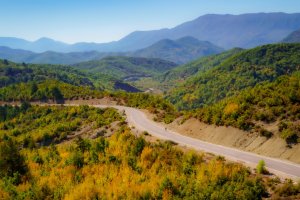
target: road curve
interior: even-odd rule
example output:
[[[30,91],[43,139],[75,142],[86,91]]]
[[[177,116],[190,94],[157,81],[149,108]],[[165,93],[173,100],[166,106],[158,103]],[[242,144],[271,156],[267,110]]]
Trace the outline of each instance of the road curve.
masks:
[[[129,125],[133,126],[137,129],[141,131],[146,131],[155,137],[175,142],[180,145],[190,147],[194,149],[212,153],[214,154],[221,155],[231,160],[240,162],[252,167],[255,167],[260,160],[264,160],[267,168],[271,172],[282,177],[287,177],[291,178],[295,180],[300,180],[300,165],[298,164],[283,160],[268,157],[232,148],[219,145],[203,141],[179,134],[179,133],[165,129],[163,126],[149,119],[148,118],[145,113],[135,108],[127,107],[123,106],[101,105],[89,105],[92,106],[101,108],[112,107],[118,109],[118,110],[125,111]],[[69,106],[75,106],[79,104],[63,104]]]
[[[264,160],[269,171],[278,175],[282,175],[287,176],[294,179],[300,179],[300,165],[298,164],[282,160],[268,157],[227,147],[206,142],[197,139],[191,138],[169,130],[167,130],[159,124],[147,118],[147,116],[141,111],[137,109],[128,107],[120,106],[111,106],[120,110],[124,110],[126,112],[128,123],[133,126],[139,130],[148,132],[152,135],[159,138],[173,141],[181,145],[187,146],[199,150],[209,152],[219,155],[221,155],[231,160],[238,161],[246,164],[253,167],[257,165],[260,160]],[[96,107],[106,107],[108,106],[99,105]]]

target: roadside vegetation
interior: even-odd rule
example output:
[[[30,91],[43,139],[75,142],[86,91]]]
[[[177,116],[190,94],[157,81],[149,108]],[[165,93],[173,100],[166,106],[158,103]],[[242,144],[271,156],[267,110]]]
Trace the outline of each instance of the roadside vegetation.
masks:
[[[78,137],[70,143],[59,143],[62,136],[68,135],[86,125],[91,124],[96,127],[109,127],[112,122],[124,120],[115,109],[102,109],[85,106],[73,107],[65,107],[59,106],[47,107],[31,106],[27,103],[19,107],[6,106],[1,108],[6,114],[1,116],[0,149],[0,167],[1,171],[0,186],[0,198],[5,199],[95,199],[99,198],[112,199],[180,199],[184,198],[195,199],[259,199],[268,196],[268,187],[273,186],[273,193],[280,196],[298,195],[298,185],[284,184],[282,188],[281,184],[267,179],[270,186],[266,184],[265,178],[253,174],[246,168],[239,164],[230,163],[216,157],[207,160],[205,156],[192,151],[184,152],[168,142],[149,143],[142,137],[133,136],[125,122],[121,124],[111,137],[107,138],[100,136],[94,140]],[[40,143],[40,138],[48,130],[47,143]],[[68,127],[73,127],[71,131]],[[283,189],[288,187],[288,191]]]
[[[273,82],[268,82],[259,84],[253,88],[246,89],[237,95],[223,100],[213,105],[198,109],[192,115],[205,123],[212,124],[229,126],[233,126],[243,130],[254,130],[260,133],[260,135],[268,138],[272,137],[273,133],[265,129],[258,124],[262,123],[269,124],[274,122],[277,126],[279,135],[290,144],[294,144],[299,142],[300,132],[300,127],[299,123],[300,117],[300,73],[296,72],[290,76],[287,75],[280,77]]]
[[[265,189],[259,179],[252,179],[246,169],[238,165],[229,165],[213,160],[209,165],[203,161],[201,156],[191,153],[186,155],[170,146],[162,144],[151,145],[142,138],[137,138],[131,134],[126,126],[117,131],[113,137],[108,139],[100,138],[93,141],[79,138],[70,145],[54,145],[69,132],[74,131],[86,123],[98,122],[94,126],[103,126],[121,118],[112,108],[104,110],[85,106],[77,107],[44,107],[32,106],[24,104],[20,107],[2,107],[6,114],[2,116],[0,137],[1,151],[0,155],[1,163],[0,197],[16,199],[22,198],[39,199],[52,198],[57,199],[65,197],[73,199],[102,197],[113,198],[147,198],[182,197],[187,196],[190,190],[197,190],[195,197],[219,195],[214,189],[216,187],[229,188],[237,184],[241,187],[245,184],[244,192],[237,194],[228,191],[228,195],[233,196],[241,195],[246,197],[251,194],[254,198],[261,197]],[[215,183],[209,188],[197,187],[197,182]],[[217,182],[226,172],[227,176],[224,183],[218,186]],[[260,188],[256,192],[250,189],[256,185]],[[216,169],[220,169],[218,173],[214,173]],[[234,179],[238,175],[242,179]],[[193,178],[204,176],[196,180]],[[50,141],[45,143],[45,139]],[[21,151],[16,150],[21,147]],[[127,188],[136,188],[131,190]]]
[[[83,86],[76,86],[66,83],[55,80],[48,80],[38,83],[34,82],[14,84],[9,86],[0,88],[0,100],[4,102],[18,102],[27,101],[32,102],[32,101],[44,103],[58,103],[63,104],[67,100],[87,100],[92,99],[96,100],[105,97],[111,98],[111,100],[116,101],[118,105],[123,105],[142,109],[146,109],[157,116],[156,119],[158,121],[162,121],[166,123],[172,122],[178,115],[178,113],[173,105],[171,104],[160,95],[153,95],[145,93],[132,93],[120,91],[116,92],[102,91],[96,90],[89,87]]]

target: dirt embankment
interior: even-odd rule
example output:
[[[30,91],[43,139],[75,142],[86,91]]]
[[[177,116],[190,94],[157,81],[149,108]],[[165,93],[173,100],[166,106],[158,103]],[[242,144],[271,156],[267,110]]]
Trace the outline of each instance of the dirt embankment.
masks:
[[[294,145],[289,147],[284,140],[275,135],[269,139],[262,137],[257,133],[252,133],[243,131],[236,128],[220,126],[210,125],[205,124],[196,119],[190,119],[181,124],[177,120],[167,126],[170,129],[180,133],[186,135],[203,140],[209,142],[222,145],[236,148],[275,158],[285,159],[293,162],[300,163],[300,144]]]
[[[270,157],[278,158],[288,160],[296,163],[300,163],[300,144],[288,146],[285,141],[276,134],[274,134],[269,140],[265,137],[261,137],[258,133],[252,133],[240,130],[236,128],[230,127],[210,125],[203,123],[196,119],[194,118],[188,120],[181,124],[182,119],[176,119],[173,123],[166,125],[168,129],[198,139],[212,143],[230,147],[232,147]],[[153,119],[153,115],[146,111],[145,112],[150,119]],[[268,127],[267,129],[272,129],[272,127]]]

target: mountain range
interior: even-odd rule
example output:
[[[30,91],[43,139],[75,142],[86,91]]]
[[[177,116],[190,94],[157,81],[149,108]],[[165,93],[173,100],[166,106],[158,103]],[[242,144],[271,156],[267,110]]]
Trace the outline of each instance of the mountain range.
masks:
[[[137,57],[158,58],[175,62],[181,64],[194,60],[200,57],[206,56],[219,53],[225,50],[207,41],[200,41],[193,37],[187,36],[176,40],[164,39],[148,47],[134,52],[133,55]]]
[[[158,58],[181,64],[188,62],[197,58],[214,54],[224,51],[223,49],[209,42],[205,41],[200,41],[192,37],[187,36],[177,40],[173,40],[167,39],[161,40],[150,46],[146,48],[131,52],[96,52],[98,51],[80,52],[60,53],[58,52],[48,51],[41,53],[35,53],[31,51],[24,50],[18,49],[12,49],[8,47],[0,47],[0,58],[10,60],[16,62],[20,62],[42,64],[71,64],[93,60],[99,60],[105,57],[110,56],[124,56],[137,57],[154,58]]]
[[[300,43],[300,29],[298,30],[297,30],[288,35],[287,37],[282,40],[282,42],[287,43]]]
[[[50,39],[46,38],[42,38],[36,41],[31,42],[17,38],[12,38],[4,37],[0,38],[0,46],[6,46],[11,48],[28,50],[36,52],[52,51],[61,52],[91,51],[110,52],[124,52],[133,51],[147,47],[163,39],[170,39],[175,40],[187,36],[192,36],[199,40],[212,42],[218,46],[228,49],[235,47],[249,48],[264,44],[279,42],[289,34],[294,31],[300,28],[300,13],[289,14],[285,13],[253,13],[251,14],[232,15],[228,14],[207,14],[188,22],[179,25],[173,28],[148,31],[136,31],[117,41],[106,43],[89,43],[83,42],[72,44],[68,44]]]

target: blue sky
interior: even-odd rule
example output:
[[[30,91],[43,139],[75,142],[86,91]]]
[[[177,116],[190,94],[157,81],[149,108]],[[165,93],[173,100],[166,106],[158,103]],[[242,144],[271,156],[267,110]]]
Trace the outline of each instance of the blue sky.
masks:
[[[284,12],[291,13],[300,12],[300,0],[0,0],[0,36],[18,37],[30,40],[35,40],[41,37],[47,37],[66,42],[71,43],[82,41],[93,42],[107,42],[119,39],[136,30],[148,30],[164,28],[171,28],[186,21],[192,20],[202,15],[214,13],[219,14],[234,14],[264,12]]]

